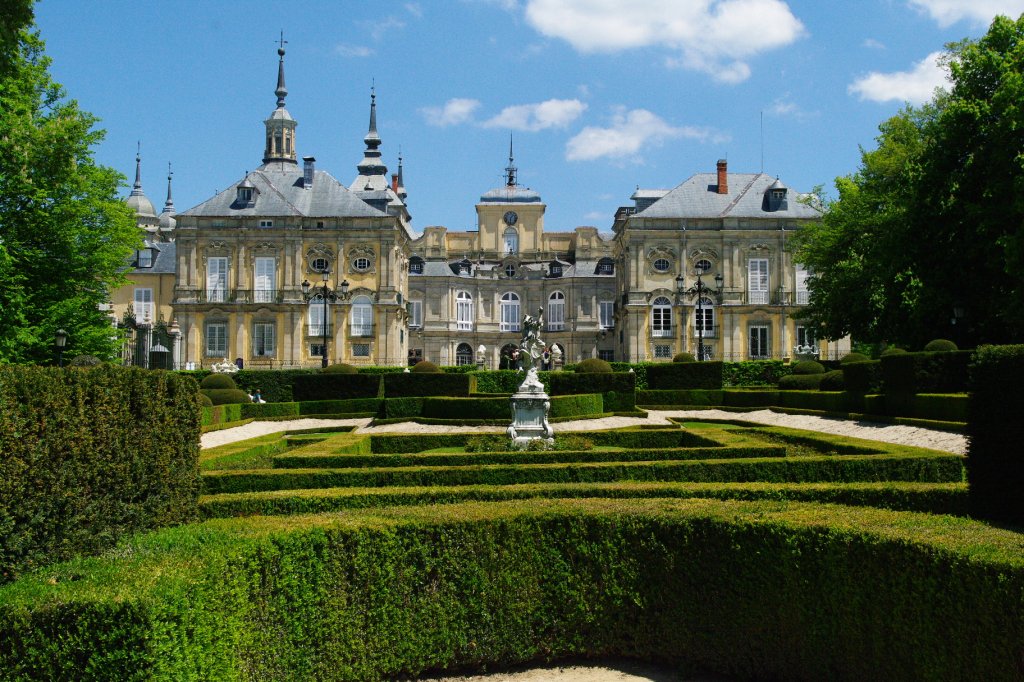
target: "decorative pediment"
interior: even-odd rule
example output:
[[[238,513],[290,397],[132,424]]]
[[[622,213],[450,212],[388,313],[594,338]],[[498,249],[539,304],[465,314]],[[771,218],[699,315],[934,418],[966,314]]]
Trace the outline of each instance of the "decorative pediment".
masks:
[[[770,250],[770,245],[766,243],[755,243],[748,246],[748,251],[755,252],[762,252]]]
[[[716,262],[720,259],[720,257],[717,251],[713,249],[704,247],[693,248],[689,253],[689,259],[694,262],[695,262],[701,259],[707,259]]]
[[[315,258],[326,258],[333,261],[334,253],[333,248],[321,242],[313,245],[306,251],[306,259],[311,260]]]

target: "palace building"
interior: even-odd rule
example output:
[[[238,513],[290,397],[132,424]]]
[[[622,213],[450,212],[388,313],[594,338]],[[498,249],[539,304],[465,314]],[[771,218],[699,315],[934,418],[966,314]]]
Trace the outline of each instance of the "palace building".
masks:
[[[672,190],[636,190],[629,205],[609,217],[613,229],[605,234],[590,226],[551,232],[544,228],[545,204],[537,191],[518,185],[511,143],[504,185],[484,192],[476,204],[477,229],[457,232],[435,225],[416,234],[411,225],[401,159],[390,179],[380,151],[375,94],[371,93],[369,125],[355,179],[347,186],[317,166],[314,156],[298,157],[297,122],[287,111],[283,45],[279,52],[276,107],[266,119],[262,165],[199,205],[175,215],[168,178],[168,202],[159,218],[141,190],[139,158],[130,203],[147,240],[131,264],[132,285],[112,295],[116,316],[132,305],[135,314],[173,322],[175,367],[205,367],[228,360],[253,368],[311,367],[342,362],[358,365],[402,365],[424,359],[443,365],[474,364],[489,368],[505,367],[520,337],[523,315],[543,313],[543,338],[566,364],[591,357],[623,361],[668,360],[683,350],[705,358],[732,360],[794,357],[795,350],[834,358],[848,351],[848,341],[819,346],[799,321],[799,310],[807,301],[807,271],[792,260],[791,234],[820,216],[818,209],[779,180],[763,174],[730,173],[724,159],[713,173],[697,173]]]

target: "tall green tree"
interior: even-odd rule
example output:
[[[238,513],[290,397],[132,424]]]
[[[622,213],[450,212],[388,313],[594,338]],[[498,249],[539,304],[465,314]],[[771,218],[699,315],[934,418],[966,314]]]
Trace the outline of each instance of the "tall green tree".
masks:
[[[984,342],[1003,343],[1024,338],[1024,22],[1024,15],[1016,21],[998,16],[983,39],[950,45],[947,57],[951,86],[922,108],[907,108],[881,125],[876,149],[863,152],[858,173],[837,179],[838,199],[830,203],[820,223],[806,230],[799,240],[797,258],[815,272],[810,281],[811,303],[804,314],[824,339],[851,335],[859,341],[894,342],[917,348],[935,337],[952,337],[965,347]]]
[[[126,282],[123,271],[128,256],[141,240],[132,213],[117,195],[125,180],[117,171],[95,164],[91,149],[104,137],[95,126],[97,119],[80,108],[50,76],[41,38],[31,28],[31,4],[21,2],[14,9],[27,7],[29,11],[5,15],[0,41],[0,173],[0,362],[47,362],[52,359],[54,332],[61,327],[69,333],[67,352],[115,358],[118,346],[106,317],[97,306],[108,299],[108,292]],[[11,25],[20,18],[25,25]]]

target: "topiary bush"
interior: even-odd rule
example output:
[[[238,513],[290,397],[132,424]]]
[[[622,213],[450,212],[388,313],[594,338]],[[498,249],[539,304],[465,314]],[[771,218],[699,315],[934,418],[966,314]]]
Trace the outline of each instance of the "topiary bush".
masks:
[[[441,373],[440,368],[435,364],[426,360],[422,360],[415,364],[410,371],[414,373]]]
[[[893,346],[885,349],[880,355],[880,357],[884,357],[892,355],[900,354],[908,352],[905,349]]]
[[[694,355],[688,352],[681,352],[672,357],[672,362],[685,362],[687,363],[692,362],[696,362],[696,359]]]
[[[927,352],[946,352],[959,350],[957,344],[950,340],[944,339],[935,339],[926,344],[923,350]]]
[[[805,360],[792,365],[792,375],[819,375],[825,373],[825,368],[821,363],[811,360]],[[780,380],[780,387],[781,389],[782,380],[787,377],[782,377]]]
[[[607,361],[596,358],[589,358],[577,364],[575,368],[575,373],[610,373],[613,371],[611,366]]]
[[[779,390],[818,390],[822,379],[825,376],[823,370],[821,373],[811,374],[792,374],[781,378],[778,385]]]
[[[208,407],[212,407],[213,403],[210,397],[202,393],[199,393],[199,398],[201,405]]]
[[[203,379],[200,385],[201,389],[237,389],[237,386],[233,378],[229,374],[215,373],[209,375]]]
[[[233,389],[203,389],[201,393],[211,400],[212,405],[236,404],[252,402],[249,396],[245,391],[235,388]]]
[[[833,370],[821,375],[821,379],[819,385],[819,390],[824,391],[845,391],[845,383],[844,370]]]
[[[77,355],[68,364],[69,366],[78,367],[90,367],[102,364],[101,360],[95,356],[91,355]]]
[[[336,363],[322,369],[321,372],[327,374],[357,374],[358,370],[356,367],[345,363]]]
[[[852,362],[864,362],[870,360],[871,358],[863,354],[855,352],[851,352],[841,358],[840,364],[844,364]]]

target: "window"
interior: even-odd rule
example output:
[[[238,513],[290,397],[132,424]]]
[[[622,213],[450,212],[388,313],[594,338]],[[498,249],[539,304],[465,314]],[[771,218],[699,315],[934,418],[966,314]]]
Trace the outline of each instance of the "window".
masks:
[[[614,328],[614,301],[609,300],[599,301],[599,324],[602,329],[610,329]]]
[[[207,260],[207,283],[206,287],[207,299],[208,302],[226,302],[227,280],[227,271],[228,261],[227,257],[209,257]]]
[[[253,355],[256,357],[275,356],[276,352],[276,331],[274,322],[255,322],[253,330]]]
[[[264,228],[268,228],[273,227],[273,220],[260,220],[259,223],[259,227]]]
[[[275,269],[276,261],[275,257],[256,257],[254,263],[254,302],[261,303],[268,303],[275,301],[276,277]]]
[[[660,344],[654,346],[654,357],[657,359],[672,358],[672,347],[669,345],[664,345]]]
[[[504,251],[506,255],[518,253],[519,245],[518,232],[513,228],[510,227],[505,230],[503,235]]]
[[[408,270],[410,274],[422,274],[424,269],[424,261],[420,258],[414,257],[410,259],[409,264]]]
[[[460,366],[473,364],[473,351],[470,345],[466,343],[460,343],[456,349],[456,365]]]
[[[749,303],[754,304],[766,304],[769,302],[768,297],[768,259],[750,259],[748,262],[748,289]]]
[[[310,299],[308,310],[308,329],[307,334],[311,336],[323,336],[331,333],[329,321],[330,319],[330,300],[327,301],[327,309],[325,318],[325,306],[322,294],[317,294]]]
[[[145,248],[137,251],[137,268],[149,268],[153,267],[153,250],[149,248]]]
[[[150,288],[136,288],[134,291],[134,310],[137,322],[151,322],[155,321],[153,306],[153,290]]]
[[[423,348],[410,348],[408,351],[408,365],[412,366],[423,360]]]
[[[652,312],[652,336],[657,337],[672,337],[672,319],[671,304],[668,298],[662,297],[657,297],[653,303]]]
[[[550,277],[561,277],[563,273],[563,269],[561,263],[556,262],[552,262],[549,267],[549,273],[548,273]]]
[[[468,260],[464,259],[463,261],[459,262],[458,267],[458,274],[461,275],[467,276],[471,275],[471,264]]]
[[[314,343],[310,345],[310,357],[323,357],[325,354],[325,346],[321,343]]]
[[[695,308],[694,315],[695,331],[702,331],[705,337],[714,331],[714,313],[713,302],[707,298],[701,298],[699,307]]]
[[[610,362],[614,362],[614,350],[598,350],[598,358],[605,361]]]
[[[422,328],[423,318],[422,312],[423,310],[422,301],[416,300],[411,300],[407,302],[407,310],[409,317],[409,328]]]
[[[456,297],[456,317],[458,330],[472,330],[473,326],[473,318],[474,314],[472,297],[468,292],[462,291],[458,291]]]
[[[766,325],[753,325],[749,327],[749,359],[766,359],[770,357],[769,333],[769,327]]]
[[[253,187],[237,187],[237,201],[241,203],[250,203],[253,198]]]
[[[509,331],[516,332],[520,330],[520,299],[518,295],[512,292],[508,292],[502,295],[500,302],[500,331]]]
[[[654,269],[659,272],[667,272],[671,266],[671,262],[667,259],[663,258],[659,258],[653,261],[653,265]]]
[[[369,270],[371,265],[371,261],[365,257],[358,257],[353,260],[352,264],[354,269],[358,271],[363,272]]]
[[[320,257],[315,257],[310,262],[310,266],[313,271],[320,273],[328,271],[330,264],[327,258]]]
[[[547,329],[550,331],[560,331],[564,329],[565,325],[565,297],[562,292],[556,291],[549,296],[548,303],[547,318]]]
[[[373,309],[371,300],[368,296],[362,295],[353,299],[350,316],[350,321],[351,335],[361,337],[373,335]]]
[[[809,273],[804,265],[797,264],[795,274],[795,292],[796,298],[795,303],[799,305],[805,305],[809,303],[809,292],[807,284]]]
[[[701,274],[707,274],[711,271],[712,267],[712,263],[707,259],[700,259],[694,264],[695,272],[699,272]]]
[[[614,261],[609,258],[602,258],[598,264],[596,273],[600,275],[614,275]]]
[[[355,343],[351,345],[353,357],[370,357],[370,343]]]
[[[515,264],[509,263],[504,267],[504,271],[507,277],[511,278],[515,276],[516,272],[516,268]]]
[[[207,323],[205,328],[206,334],[206,355],[213,357],[226,357],[227,353],[227,340],[226,336],[227,330],[227,323]]]
[[[325,221],[320,220],[322,221],[316,221],[316,228],[321,229],[325,228]]]

